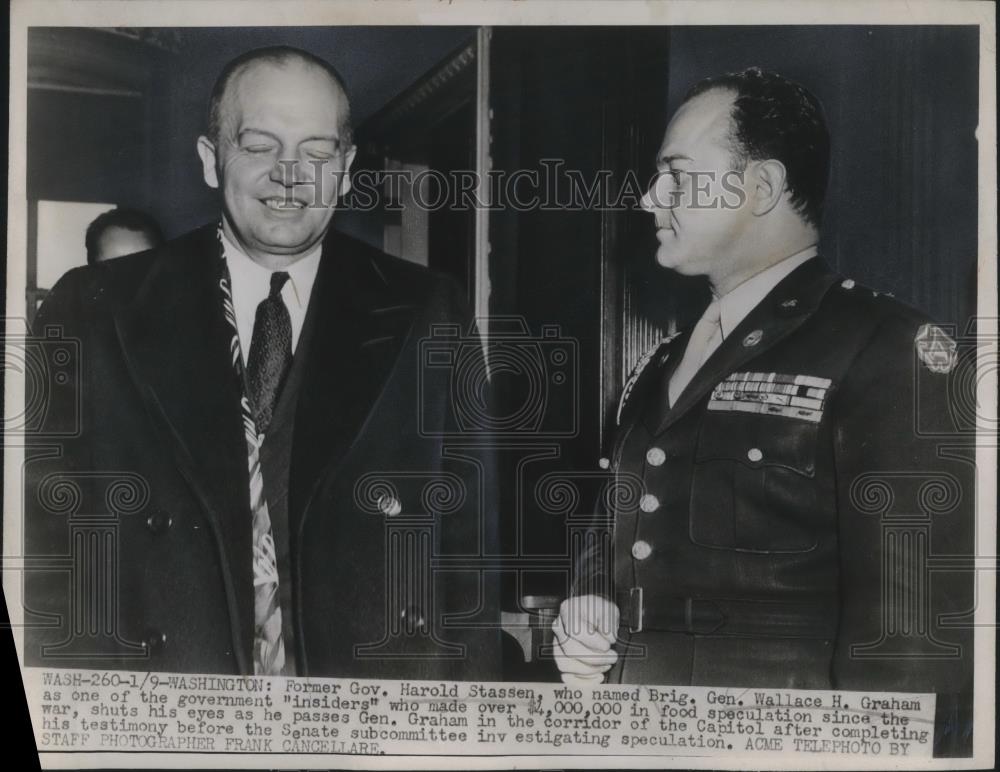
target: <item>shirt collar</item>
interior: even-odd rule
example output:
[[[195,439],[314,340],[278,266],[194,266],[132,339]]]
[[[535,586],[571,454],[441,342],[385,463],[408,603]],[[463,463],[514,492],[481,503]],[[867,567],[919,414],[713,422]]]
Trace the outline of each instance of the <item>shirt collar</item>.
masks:
[[[805,262],[818,254],[817,245],[811,245],[756,274],[719,299],[721,312],[720,323],[724,339],[729,336],[732,332],[780,281]]]
[[[251,296],[258,295],[263,291],[266,297],[273,271],[256,263],[221,232],[224,253],[230,273],[231,283],[248,289],[257,288]],[[286,303],[291,300],[303,311],[307,306],[317,272],[322,251],[322,243],[307,254],[284,269],[289,275],[288,283],[292,289],[291,296],[285,296]]]

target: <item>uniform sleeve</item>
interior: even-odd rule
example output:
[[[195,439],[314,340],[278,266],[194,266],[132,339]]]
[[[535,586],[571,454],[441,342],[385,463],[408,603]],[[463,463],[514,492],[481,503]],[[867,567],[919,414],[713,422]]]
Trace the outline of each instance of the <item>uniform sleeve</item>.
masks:
[[[680,335],[676,334],[664,339],[647,351],[638,361],[624,384],[613,423],[607,434],[615,439],[609,457],[602,460],[609,469],[608,476],[596,500],[590,526],[580,537],[580,542],[572,552],[573,564],[571,588],[571,595],[596,595],[616,602],[613,561],[614,549],[615,502],[622,498],[629,499],[635,492],[632,481],[618,473],[614,460],[630,422],[637,420],[636,409],[642,406],[645,394],[649,389],[662,381],[668,346]]]
[[[615,598],[612,563],[613,547],[613,518],[607,500],[607,493],[612,489],[606,486],[598,497],[594,507],[594,515],[586,529],[582,529],[577,535],[578,543],[570,545],[572,556],[571,596],[595,595],[614,602]]]
[[[648,350],[638,361],[624,384],[613,423],[607,433],[615,439],[609,458],[603,459],[609,469],[608,477],[597,498],[590,526],[580,537],[580,541],[572,551],[573,565],[570,595],[596,595],[616,602],[613,561],[614,549],[615,500],[621,497],[630,498],[629,481],[618,474],[614,461],[627,426],[636,419],[635,410],[643,401],[641,394],[662,379],[666,348],[679,335],[673,335]]]
[[[967,559],[974,554],[975,494],[974,435],[960,429],[955,420],[960,404],[961,359],[948,357],[946,345],[918,356],[915,338],[930,327],[910,318],[893,316],[883,320],[851,367],[835,403],[834,444],[837,488],[841,608],[832,673],[834,686],[840,689],[933,692],[938,694],[939,719],[946,706],[971,698],[972,657],[971,615],[974,605],[974,574]]]

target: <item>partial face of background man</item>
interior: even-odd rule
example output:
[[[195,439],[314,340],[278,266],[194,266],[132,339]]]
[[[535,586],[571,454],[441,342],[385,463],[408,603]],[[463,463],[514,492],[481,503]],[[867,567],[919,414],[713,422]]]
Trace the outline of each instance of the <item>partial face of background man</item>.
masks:
[[[313,249],[323,238],[330,225],[338,196],[350,190],[347,174],[356,152],[346,135],[348,101],[341,87],[326,71],[305,61],[290,59],[283,63],[256,62],[233,74],[221,103],[221,117],[217,138],[200,137],[197,144],[207,185],[223,190],[224,232],[254,260],[274,270],[289,264]]]
[[[98,253],[94,261],[99,262],[147,250],[158,245],[146,232],[130,230],[122,227],[113,227],[108,228],[100,237],[98,244]]]
[[[103,213],[92,221],[86,231],[85,242],[88,263],[93,264],[147,250],[158,246],[163,243],[163,234],[157,222],[146,213],[135,209],[118,207]]]
[[[712,265],[725,260],[740,248],[740,243],[752,223],[753,215],[745,194],[743,175],[734,169],[732,112],[736,94],[726,89],[712,89],[689,100],[682,105],[669,124],[657,157],[657,176],[654,184],[643,198],[642,207],[654,214],[659,246],[656,255],[657,263],[686,275],[710,274]]]

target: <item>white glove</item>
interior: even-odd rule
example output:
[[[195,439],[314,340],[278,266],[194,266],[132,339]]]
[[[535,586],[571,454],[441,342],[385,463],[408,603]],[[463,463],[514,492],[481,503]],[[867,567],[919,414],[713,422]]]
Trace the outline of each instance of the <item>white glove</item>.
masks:
[[[595,595],[569,597],[560,605],[560,613],[552,626],[555,636],[554,650],[556,663],[560,670],[563,682],[570,684],[597,684],[603,682],[604,674],[617,662],[618,654],[611,648],[615,641],[619,622],[619,609],[611,601]]]

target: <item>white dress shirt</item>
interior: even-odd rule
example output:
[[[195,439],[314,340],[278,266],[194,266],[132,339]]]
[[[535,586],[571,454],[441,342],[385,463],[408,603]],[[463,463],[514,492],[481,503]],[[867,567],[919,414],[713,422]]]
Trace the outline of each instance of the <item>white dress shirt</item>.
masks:
[[[275,272],[256,263],[223,234],[222,239],[225,257],[230,273],[232,297],[241,349],[245,363],[248,359],[257,307],[269,295],[271,274]],[[309,300],[318,269],[322,248],[321,244],[312,251],[283,270],[290,275],[282,288],[281,296],[290,316],[292,332],[292,349],[294,353],[304,321]]]

